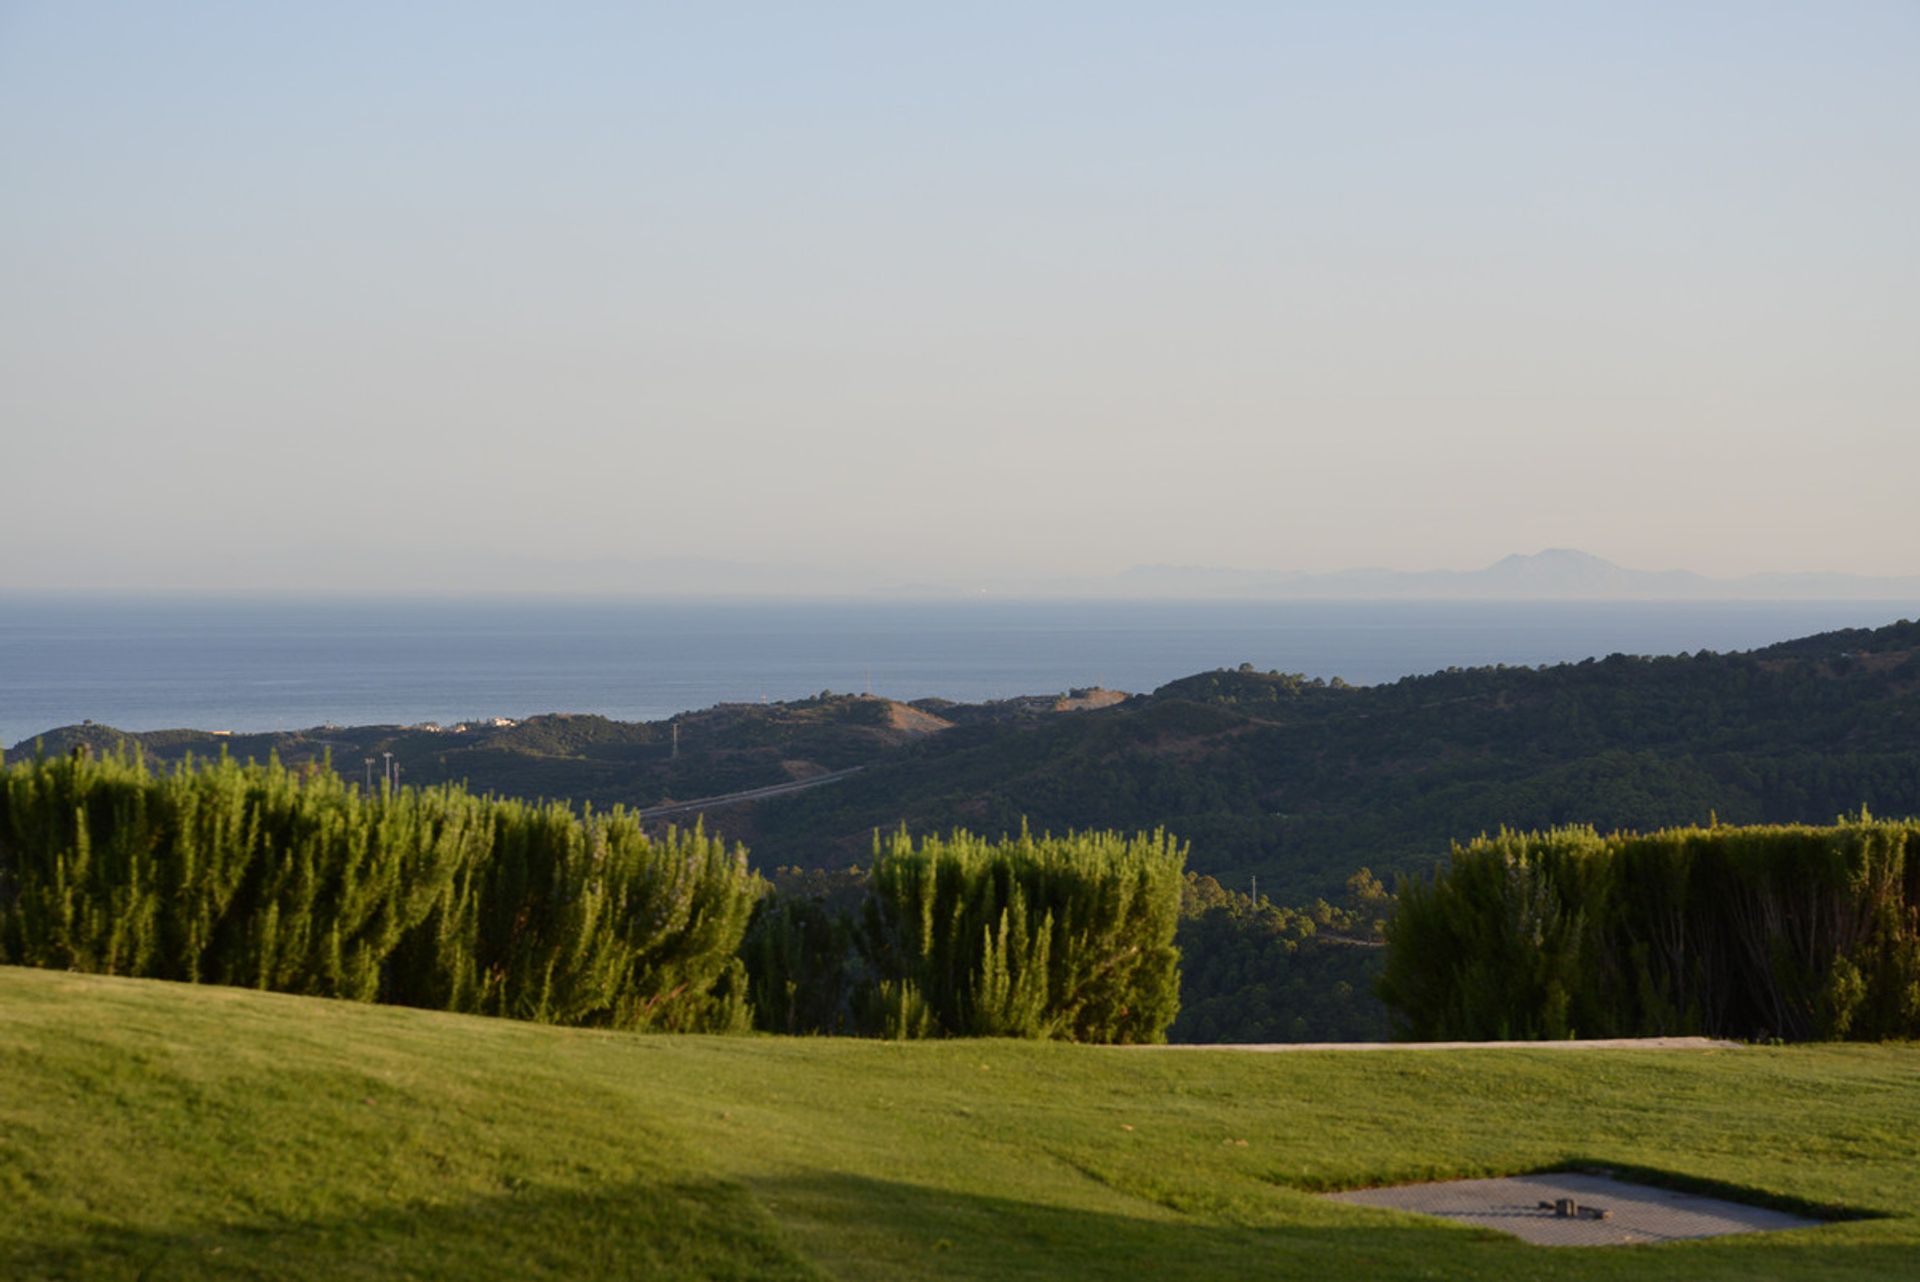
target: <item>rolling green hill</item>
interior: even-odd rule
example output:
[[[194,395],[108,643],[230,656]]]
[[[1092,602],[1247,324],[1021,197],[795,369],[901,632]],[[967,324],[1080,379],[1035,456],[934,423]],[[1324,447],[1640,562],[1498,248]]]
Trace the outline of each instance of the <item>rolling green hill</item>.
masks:
[[[1262,1054],[979,1041],[933,1043],[619,1034],[156,982],[0,968],[0,1274],[12,1279],[435,1278],[1094,1279],[1268,1277],[1852,1278],[1905,1276],[1920,1250],[1920,1051],[1911,1046],[1818,1046],[1686,1052],[1525,1050]],[[1870,1215],[1789,1233],[1637,1248],[1547,1252],[1492,1233],[1316,1200],[1314,1190],[1459,1174],[1510,1173],[1570,1162],[1599,1163],[1748,1188],[1773,1199]]]

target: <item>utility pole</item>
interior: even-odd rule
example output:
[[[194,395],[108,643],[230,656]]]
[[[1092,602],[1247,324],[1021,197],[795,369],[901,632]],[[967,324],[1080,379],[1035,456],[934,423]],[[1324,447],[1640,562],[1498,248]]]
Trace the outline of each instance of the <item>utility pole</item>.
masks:
[[[677,720],[671,723],[671,736],[672,740],[671,759],[677,761],[679,745],[679,732],[680,728]]]
[[[1250,895],[1256,907],[1258,903],[1257,874],[1251,876],[1251,888]]]
[[[393,783],[393,774],[392,759],[393,755],[391,751],[383,751],[382,756],[384,760],[383,769],[383,780],[387,789],[391,790]]]
[[[372,766],[374,762],[373,756],[363,758],[365,769],[365,795],[372,796]]]

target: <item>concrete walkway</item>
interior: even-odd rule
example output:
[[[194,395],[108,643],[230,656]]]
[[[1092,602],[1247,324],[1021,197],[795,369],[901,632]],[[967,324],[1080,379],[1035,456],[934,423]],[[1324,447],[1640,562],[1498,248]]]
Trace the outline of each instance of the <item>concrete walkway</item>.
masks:
[[[1742,1043],[1703,1037],[1651,1037],[1573,1040],[1402,1042],[1293,1043],[1235,1044],[1172,1044],[1123,1047],[1119,1049],[1166,1051],[1221,1051],[1276,1053],[1319,1051],[1433,1051],[1458,1050],[1670,1050],[1741,1049]]]

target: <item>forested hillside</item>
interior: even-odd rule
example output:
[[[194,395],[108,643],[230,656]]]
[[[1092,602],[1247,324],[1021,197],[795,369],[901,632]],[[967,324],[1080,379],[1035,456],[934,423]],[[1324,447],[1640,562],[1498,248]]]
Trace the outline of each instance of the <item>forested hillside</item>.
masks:
[[[556,712],[518,720],[482,716],[456,724],[325,726],[295,731],[226,734],[201,728],[131,734],[94,724],[61,728],[16,746],[10,755],[59,754],[81,744],[99,752],[134,743],[148,756],[168,760],[225,753],[244,759],[276,755],[289,766],[328,760],[346,779],[380,779],[391,761],[405,784],[465,783],[477,790],[523,797],[641,806],[700,798],[799,780],[874,761],[894,748],[948,727],[946,719],[894,701],[824,691],[809,699],[769,704],[726,704],[657,722],[621,722],[597,715]]]
[[[153,755],[277,752],[291,763],[327,756],[350,779],[391,751],[409,783],[460,780],[504,794],[643,806],[715,795],[862,765],[862,772],[804,793],[710,812],[708,826],[750,843],[758,866],[842,867],[869,862],[874,829],[930,831],[961,823],[977,830],[1163,827],[1191,843],[1193,870],[1286,904],[1338,897],[1354,869],[1367,865],[1383,878],[1433,864],[1453,841],[1504,825],[1530,828],[1582,822],[1613,830],[1699,822],[1828,822],[1841,812],[1920,813],[1920,624],[1908,623],[1830,634],[1740,654],[1610,658],[1542,668],[1461,668],[1368,688],[1242,668],[1198,674],[1119,702],[1107,691],[969,705],[830,695],[779,705],[729,705],[646,725],[559,714],[504,727],[475,722],[460,730],[369,726],[223,738],[196,731],[133,736]],[[122,738],[96,725],[46,735],[46,751]]]
[[[1550,667],[1457,669],[1365,689],[1242,668],[1189,676],[1107,712],[956,729],[903,748],[842,785],[769,803],[754,815],[756,851],[775,862],[862,858],[869,828],[905,822],[919,830],[957,823],[990,830],[1028,820],[1039,828],[1163,825],[1192,842],[1192,867],[1243,889],[1257,876],[1260,888],[1282,903],[1333,895],[1362,864],[1384,876],[1432,865],[1454,841],[1496,828],[1588,823],[1611,830],[1693,822],[1828,822],[1841,812],[1920,813],[1920,624],[1905,622],[1873,631],[1841,632],[1741,654],[1605,659]]]

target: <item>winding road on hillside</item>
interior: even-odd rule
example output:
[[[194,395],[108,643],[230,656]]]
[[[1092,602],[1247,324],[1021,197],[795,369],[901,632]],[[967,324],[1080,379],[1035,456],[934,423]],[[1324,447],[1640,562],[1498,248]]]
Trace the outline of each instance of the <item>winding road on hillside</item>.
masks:
[[[640,810],[637,815],[641,820],[709,810],[781,796],[840,781],[864,770],[865,766],[855,766],[802,779],[704,798],[669,803]]]

